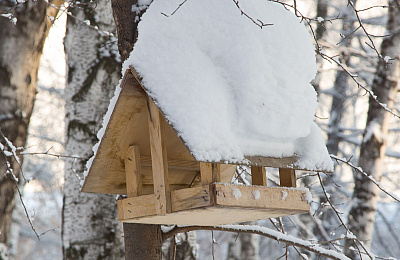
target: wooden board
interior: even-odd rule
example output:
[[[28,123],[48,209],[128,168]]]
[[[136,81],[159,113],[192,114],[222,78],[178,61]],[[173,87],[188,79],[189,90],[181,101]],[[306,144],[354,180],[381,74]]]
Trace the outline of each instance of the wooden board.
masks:
[[[158,215],[154,212],[145,216],[143,212],[148,212],[148,205],[142,202],[134,204],[130,198],[125,199],[118,203],[119,220],[123,222],[157,224],[198,225],[202,226],[228,224],[257,220],[309,212],[309,206],[305,198],[305,191],[299,189],[277,188],[273,188],[257,186],[232,185],[215,183],[192,188],[184,189],[171,192],[171,196],[172,212],[164,215]],[[125,200],[131,202],[131,204],[125,203]]]
[[[261,220],[271,218],[275,218],[290,215],[305,213],[304,211],[301,212],[293,210],[271,210],[240,208],[203,207],[203,208],[194,209],[186,211],[174,212],[164,216],[143,217],[134,219],[127,219],[122,222],[131,223],[156,224],[174,225],[178,224],[183,225],[210,226],[238,223],[249,221]]]

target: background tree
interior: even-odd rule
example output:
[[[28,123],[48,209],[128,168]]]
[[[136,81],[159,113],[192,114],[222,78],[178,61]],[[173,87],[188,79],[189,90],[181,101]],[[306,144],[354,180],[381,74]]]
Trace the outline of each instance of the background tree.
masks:
[[[381,52],[382,58],[379,60],[371,90],[376,95],[378,100],[387,105],[388,109],[393,109],[397,93],[400,74],[400,64],[399,60],[400,56],[400,1],[396,0],[390,0],[389,5],[387,31],[388,36],[383,41],[381,47]],[[385,110],[370,96],[368,114],[366,125],[360,150],[359,166],[365,171],[369,173],[372,178],[380,183],[382,177],[387,144],[389,124],[392,115]],[[370,179],[363,175],[355,172],[354,176],[355,182],[352,205],[350,210],[348,223],[351,231],[369,247],[371,244],[374,227],[376,207],[379,196],[379,189]],[[351,250],[350,246],[356,247],[351,240],[346,240],[346,255],[353,259],[357,254],[355,250]]]
[[[68,53],[69,79],[67,132],[69,137],[67,154],[80,154],[81,160],[69,159],[66,167],[68,183],[66,187],[63,234],[65,258],[85,258],[96,257],[106,259],[122,257],[121,246],[117,239],[122,237],[120,230],[111,228],[116,226],[115,197],[79,194],[79,181],[77,175],[81,177],[86,159],[91,156],[91,146],[97,141],[96,133],[101,123],[109,99],[120,76],[111,67],[115,68],[118,55],[116,49],[111,46],[116,44],[116,39],[101,31],[113,32],[110,7],[104,8],[105,2],[70,3],[69,30],[65,49]],[[347,217],[351,200],[353,182],[348,177],[350,163],[357,164],[359,144],[366,151],[376,151],[382,159],[385,153],[393,159],[384,158],[384,163],[389,162],[398,170],[399,149],[395,146],[398,133],[399,119],[389,116],[392,120],[388,130],[390,139],[378,149],[366,145],[370,141],[379,138],[378,132],[384,133],[384,124],[377,120],[370,120],[368,131],[364,131],[367,105],[371,113],[374,100],[370,98],[369,104],[362,102],[366,99],[365,92],[361,88],[344,97],[347,108],[345,117],[353,120],[338,122],[335,134],[341,143],[338,149],[344,160],[336,159],[339,163],[344,162],[347,166],[337,167],[334,181],[339,185],[337,187],[328,176],[324,181],[327,193],[322,190],[317,176],[311,173],[301,178],[306,186],[313,189],[312,217],[296,216],[282,218],[283,229],[273,221],[261,221],[257,224],[283,233],[295,235],[299,239],[311,241],[316,237],[323,242],[320,246],[339,251],[345,243],[340,235],[349,236],[339,219]],[[372,8],[367,11],[356,11],[347,0],[329,1],[329,8],[324,0],[314,1],[297,1],[298,15],[303,14],[312,18],[302,20],[310,23],[315,29],[314,33],[322,48],[322,57],[327,59],[320,66],[320,77],[317,81],[321,109],[317,113],[319,123],[329,134],[329,111],[331,110],[332,88],[337,70],[341,70],[340,63],[347,71],[347,82],[357,80],[368,89],[371,84],[373,71],[378,64],[378,54],[364,43],[368,38],[354,15],[372,12],[360,21],[368,30],[372,28],[374,33],[385,27],[387,15],[385,11],[375,15],[376,10],[391,10],[374,7],[369,3],[358,1],[359,9]],[[369,211],[369,232],[373,223],[371,216],[376,215],[374,234],[371,239],[373,252],[385,256],[395,256],[400,255],[396,221],[400,215],[400,207],[392,203],[370,206],[378,200],[376,188],[366,182],[357,181],[356,188],[361,187],[363,203],[351,212],[356,214]],[[260,238],[260,257],[278,258],[285,255],[288,259],[301,258],[300,253],[310,252],[307,258],[320,257],[320,252],[294,244],[287,240],[276,242],[277,237],[266,236]],[[238,230],[224,230],[236,233],[214,232],[215,244],[211,239],[210,231],[202,231],[197,233],[200,246],[199,259],[210,259],[214,255],[216,259],[225,259],[230,238],[237,238]],[[376,94],[388,88],[399,76],[389,77],[398,62],[398,55],[384,53],[383,47],[391,44],[385,43],[381,49],[382,55],[389,63],[377,70],[373,86],[379,82],[378,71],[386,72],[383,78],[387,87],[377,87]],[[381,185],[391,191],[398,192],[400,180],[397,174],[392,174],[389,167],[384,167]],[[125,43],[131,48],[136,33],[136,28],[126,34]],[[278,176],[272,171],[268,171],[269,185],[273,186]],[[350,231],[357,232],[353,215],[349,216]],[[356,29],[346,31],[342,25],[351,21]],[[380,101],[389,105],[396,96],[391,92],[391,98]],[[1,111],[4,93],[0,85],[0,109]],[[103,221],[103,231],[91,229]],[[398,9],[399,1],[391,1],[392,9]],[[375,168],[368,170],[366,166],[361,166],[366,173],[375,173]],[[9,55],[0,50],[0,56],[19,55],[15,51]],[[126,2],[125,10],[130,10],[134,3]],[[88,234],[81,234],[77,228],[83,226]],[[343,20],[344,9],[352,19]],[[378,116],[384,123],[389,113]],[[352,61],[348,63],[342,57],[344,52]],[[145,10],[144,6],[137,6],[136,10],[140,13]],[[355,175],[358,179],[362,174],[354,167]],[[380,43],[379,38],[372,37],[378,47]],[[342,47],[335,45],[345,37]],[[106,200],[105,207],[99,202],[99,198]],[[5,118],[2,111],[0,115],[0,124]],[[329,10],[325,15],[319,7]],[[77,216],[88,219],[82,222]],[[363,234],[356,234],[363,241]],[[249,236],[257,232],[249,230]],[[172,236],[168,233],[163,233],[164,237]],[[90,254],[97,249],[98,255]],[[9,18],[0,17],[10,23]],[[349,239],[347,247],[353,245]],[[115,248],[114,255],[108,253]],[[294,1],[286,1],[290,6]],[[126,56],[130,53],[126,51],[122,54]],[[0,151],[0,161],[4,158]],[[388,182],[385,175],[393,181]],[[172,242],[170,249],[176,247]],[[4,189],[0,185],[0,194]],[[343,214],[336,215],[335,210]],[[3,215],[0,211],[0,223]],[[316,58],[321,63],[323,58]],[[104,207],[104,212],[97,209]],[[83,210],[91,213],[82,214]],[[391,41],[397,38],[396,33]],[[386,1],[378,4],[386,5]],[[343,62],[335,64],[335,60]],[[108,67],[107,62],[114,65]],[[386,91],[378,99],[390,91]],[[5,39],[1,36],[0,43]],[[189,228],[178,231],[192,230]],[[16,110],[10,110],[14,115]],[[361,145],[361,140],[367,141]],[[355,196],[361,192],[355,191]],[[391,51],[396,48],[388,47]],[[3,138],[0,143],[5,144]],[[320,36],[321,29],[324,35]],[[369,120],[374,118],[368,115]]]
[[[2,133],[0,139],[1,143],[7,143],[6,138],[18,147],[24,147],[27,136],[27,131],[36,93],[36,81],[40,58],[45,40],[52,23],[50,17],[55,17],[58,10],[50,5],[59,6],[63,1],[53,0],[48,3],[41,1],[37,2],[29,1],[22,3],[11,1],[0,1],[0,25],[0,129]],[[19,181],[26,182],[20,175],[21,162],[14,161],[8,166],[5,150],[1,148],[0,156],[0,244],[8,244],[12,213],[15,204],[14,198]],[[12,148],[8,144],[7,150],[11,152]]]
[[[83,179],[86,161],[92,154],[92,146],[98,142],[96,135],[102,124],[102,119],[107,109],[110,100],[121,76],[121,63],[115,43],[115,38],[105,32],[115,32],[110,5],[109,1],[82,1],[78,2],[70,2],[69,10],[71,14],[68,18],[66,36],[64,41],[67,64],[67,84],[65,92],[66,102],[66,138],[65,153],[70,154],[78,154],[83,160],[68,159],[66,162],[64,192],[63,220],[62,233],[64,259],[123,259],[124,254],[121,227],[117,220],[117,216],[115,196],[83,193],[80,192],[80,183]]]

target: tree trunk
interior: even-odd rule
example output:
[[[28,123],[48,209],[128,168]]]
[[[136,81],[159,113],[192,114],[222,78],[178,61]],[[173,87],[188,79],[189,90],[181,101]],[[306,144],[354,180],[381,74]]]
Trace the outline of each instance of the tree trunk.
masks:
[[[64,190],[64,204],[62,218],[63,222],[62,227],[63,255],[65,259],[123,259],[123,250],[122,227],[117,221],[117,213],[115,196],[107,195],[80,193],[80,180],[83,180],[83,173],[86,161],[92,154],[92,147],[98,141],[96,135],[100,127],[110,99],[113,95],[115,87],[121,77],[121,62],[114,43],[116,39],[107,36],[103,32],[96,30],[96,26],[102,31],[114,32],[115,28],[111,13],[110,3],[106,1],[90,2],[81,1],[76,8],[69,10],[76,18],[69,16],[67,22],[67,29],[64,43],[66,53],[68,82],[65,90],[66,102],[66,143],[65,150],[66,154],[76,154],[84,159],[76,161],[72,159],[66,160],[66,166]],[[88,21],[93,26],[89,28]]]
[[[129,223],[131,224],[124,224],[125,253],[125,259],[135,259],[139,260],[143,259],[150,260],[157,260],[161,259],[162,232],[159,225],[151,225],[135,224]],[[147,243],[143,243],[144,240]]]
[[[125,260],[131,260],[135,259],[140,260],[162,260],[162,246],[161,225],[149,225],[141,224],[123,223],[124,231],[125,255]],[[118,40],[118,50],[123,60],[127,60],[137,38],[137,26],[141,16],[147,8],[147,5],[141,6],[142,11],[138,13],[131,12],[133,6],[139,6],[138,0],[111,0],[114,20],[117,28]]]
[[[392,109],[394,105],[394,101],[398,88],[398,82],[400,75],[400,8],[398,8],[400,1],[395,0],[388,3],[393,7],[388,9],[389,15],[387,26],[387,34],[393,35],[384,39],[381,46],[381,53],[383,57],[390,57],[391,59],[388,64],[380,58],[372,87],[372,90],[375,94],[380,102],[387,104],[388,108]],[[392,116],[387,112],[371,97],[369,99],[369,110],[360,153],[359,166],[379,182],[381,178],[383,169],[383,160],[385,156],[389,120]],[[358,239],[362,240],[368,248],[370,245],[372,238],[375,219],[375,212],[379,194],[379,189],[375,184],[363,175],[355,173],[355,185],[353,195],[353,205],[350,211],[348,221],[350,229]],[[345,254],[352,259],[356,258],[357,253],[351,250],[349,246],[354,246],[352,240],[346,240]]]
[[[228,255],[227,260],[256,260],[260,259],[259,252],[259,245],[260,237],[256,234],[251,234],[241,233],[239,234],[233,234],[233,240],[229,243],[228,250]],[[246,222],[242,225],[255,225],[257,222]]]
[[[132,50],[138,34],[137,28],[141,15],[145,12],[148,7],[148,3],[142,4],[137,0],[112,0],[112,5],[114,20],[117,27],[118,39],[118,48],[123,60],[126,60]],[[147,225],[124,223],[125,255],[126,259],[162,259],[162,245],[161,236],[155,235],[161,232],[161,225]],[[165,258],[178,260],[182,259],[189,260],[196,258],[196,238],[194,232],[189,232],[181,235],[178,243],[171,241],[165,250]],[[149,234],[153,234],[156,236],[144,235],[137,235],[142,233]],[[153,246],[153,250],[149,251],[148,248],[149,244]],[[132,12],[132,6],[136,6],[136,12]],[[134,237],[134,234],[139,237]],[[128,237],[126,234],[130,234]]]
[[[339,149],[339,144],[341,140],[340,136],[341,134],[341,125],[342,117],[345,113],[345,103],[348,97],[347,95],[348,91],[349,79],[348,73],[340,69],[337,73],[333,89],[332,102],[331,106],[329,127],[328,134],[327,148],[330,154],[338,155]],[[354,23],[350,16],[350,12],[354,11],[348,8],[347,8],[343,15],[342,35],[347,36],[354,31]],[[342,50],[341,55],[341,62],[347,66],[350,66],[350,59],[351,55],[348,53],[348,49],[351,45],[352,36],[344,40],[341,45]],[[353,0],[354,7],[357,1]]]
[[[327,17],[328,11],[328,0],[318,0],[317,3],[317,17],[320,17],[324,19]],[[323,39],[324,36],[326,31],[325,24],[325,22],[317,23],[317,27],[315,31],[315,34],[317,41]],[[320,82],[322,77],[322,73],[320,72],[315,77],[312,81],[311,83],[316,91],[319,95],[320,87]],[[321,71],[322,65],[323,67],[324,59],[319,55],[318,54],[316,58],[317,60],[318,71],[320,71]]]
[[[51,24],[49,16],[55,17],[58,11],[43,1],[35,2],[31,1],[27,1],[11,11],[13,17],[17,19],[15,25],[6,17],[0,15],[0,129],[8,139],[17,147],[24,147],[27,136],[27,130],[31,114],[33,109],[34,99],[36,92],[36,84],[39,62],[45,40],[48,34]],[[12,213],[14,206],[14,198],[17,184],[11,175],[6,173],[6,159],[0,152],[0,244],[7,244],[9,239],[9,234],[12,217]],[[20,166],[14,161],[11,166],[16,177],[19,177]],[[13,7],[15,3],[10,1],[1,7],[1,12]],[[61,0],[49,1],[56,6],[61,4]],[[0,137],[0,142],[4,143],[4,139]]]

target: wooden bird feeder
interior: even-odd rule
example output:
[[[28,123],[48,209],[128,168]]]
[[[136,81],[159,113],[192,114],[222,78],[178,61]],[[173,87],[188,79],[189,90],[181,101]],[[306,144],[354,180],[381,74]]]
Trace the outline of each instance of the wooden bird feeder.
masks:
[[[305,197],[307,192],[296,188],[295,164],[297,157],[276,158],[257,156],[246,157],[251,168],[252,186],[230,184],[237,165],[220,162],[201,162],[196,160],[172,127],[146,92],[136,71],[131,67],[125,74],[121,83],[122,89],[103,137],[82,188],[83,192],[127,195],[127,198],[118,200],[118,219],[123,222],[157,224],[172,224],[209,226],[257,220],[309,212],[309,205]],[[267,187],[265,167],[279,168],[280,187]]]

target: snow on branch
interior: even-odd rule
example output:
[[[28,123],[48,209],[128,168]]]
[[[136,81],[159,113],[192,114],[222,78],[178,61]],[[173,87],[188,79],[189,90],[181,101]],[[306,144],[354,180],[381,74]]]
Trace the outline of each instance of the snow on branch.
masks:
[[[340,62],[336,57],[332,57],[324,53],[317,49],[317,53],[325,59],[331,63],[335,63],[340,67],[342,68],[344,72],[346,72],[357,85],[357,86],[362,88],[371,97],[374,101],[378,103],[380,107],[394,116],[400,119],[400,115],[399,115],[395,113],[389,108],[388,108],[387,104],[383,103],[380,102],[377,97],[372,90],[369,89],[365,86],[357,79],[358,75],[352,74],[349,70],[346,65]]]
[[[358,173],[360,173],[366,177],[374,183],[379,189],[392,198],[397,201],[400,202],[400,198],[397,197],[397,196],[383,188],[377,180],[376,180],[370,175],[364,171],[363,170],[361,167],[358,167],[354,165],[350,162],[351,158],[348,160],[344,158],[341,158],[335,155],[331,154],[330,157],[338,162],[344,163],[346,164],[352,168]]]
[[[327,257],[331,259],[344,260],[344,259],[348,260],[349,258],[344,255],[343,253],[321,247],[315,243],[305,240],[300,239],[290,235],[281,233],[281,232],[269,229],[269,228],[253,225],[223,225],[214,227],[210,226],[176,226],[169,231],[163,234],[163,238],[166,239],[175,235],[179,233],[191,231],[196,230],[202,230],[221,231],[243,233],[247,233],[256,234],[273,239],[277,241],[286,243],[288,245],[297,247],[302,248],[321,256]]]
[[[13,177],[14,183],[20,199],[22,205],[29,223],[37,238],[40,240],[40,238],[37,232],[34,227],[26,207],[24,202],[22,196],[19,186],[19,180],[13,169],[11,159],[9,158],[13,158],[16,161],[19,166],[22,175],[24,180],[27,181],[22,171],[22,167],[21,162],[19,158],[16,154],[17,150],[21,150],[23,148],[16,148],[12,142],[6,137],[0,129],[0,136],[4,143],[0,142],[0,153],[4,156],[6,168],[5,174],[9,174]]]
[[[21,174],[24,180],[26,181],[26,179],[22,171],[22,167],[21,162],[19,158],[16,153],[18,149],[19,150],[23,148],[16,148],[13,144],[3,133],[0,128],[0,136],[4,142],[4,144],[0,142],[0,150],[1,154],[5,157],[6,165],[6,174],[10,174],[13,178],[16,183],[20,182],[19,181],[19,178],[15,175],[10,158],[13,158],[18,165],[21,170]]]

